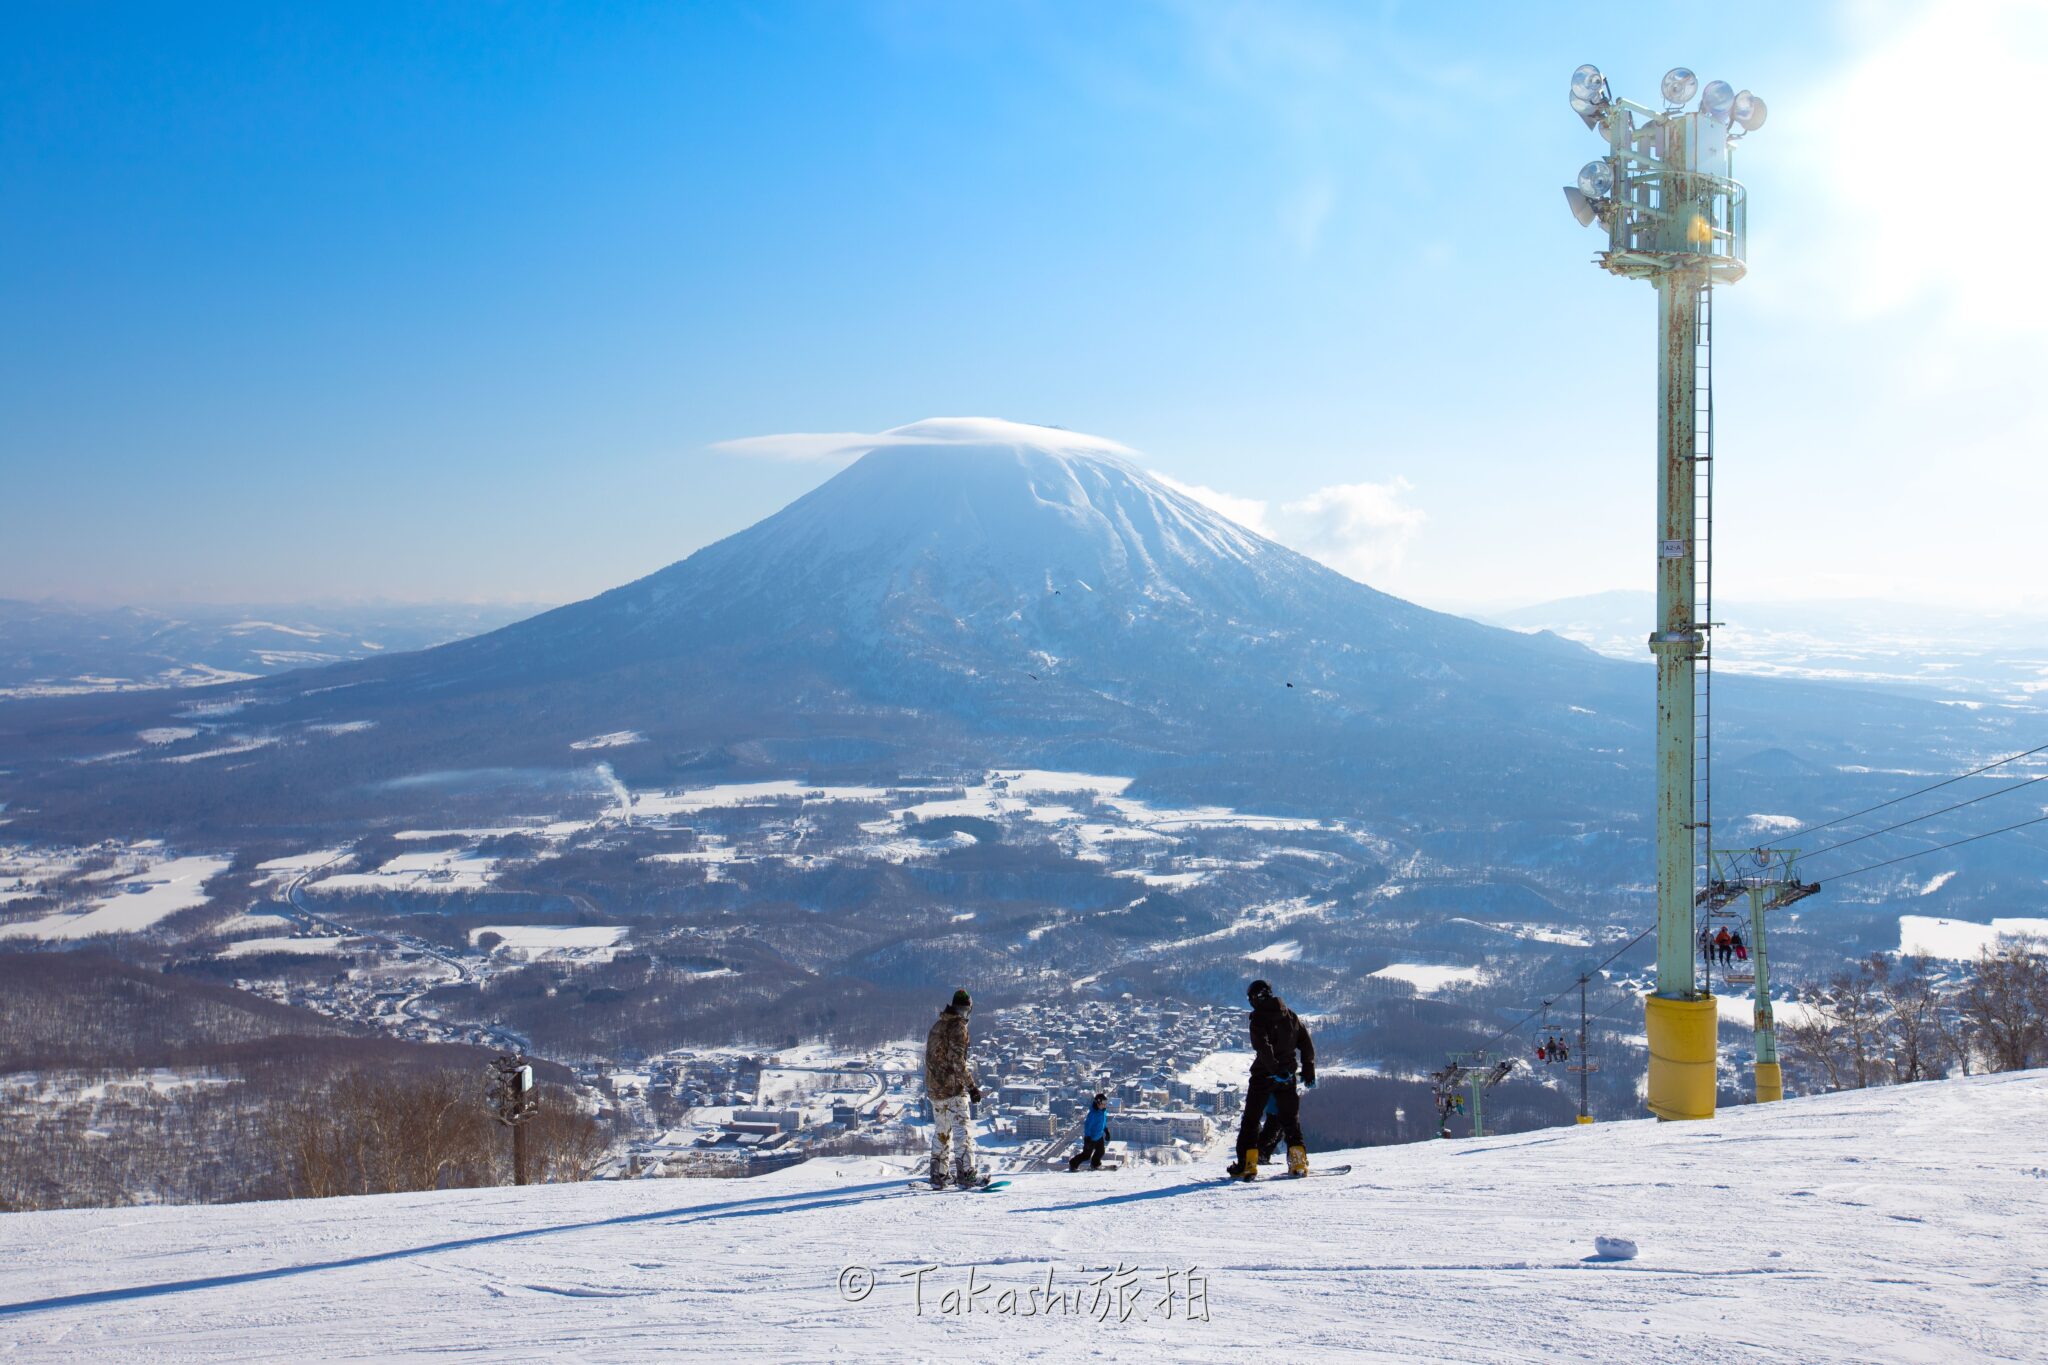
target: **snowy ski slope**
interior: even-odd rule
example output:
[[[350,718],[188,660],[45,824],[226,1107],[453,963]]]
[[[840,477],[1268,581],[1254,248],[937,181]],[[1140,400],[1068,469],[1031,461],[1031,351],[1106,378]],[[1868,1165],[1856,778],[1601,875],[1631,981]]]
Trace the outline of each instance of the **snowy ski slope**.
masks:
[[[2048,1300],[2048,1071],[1745,1106],[1703,1125],[1618,1124],[1355,1152],[1351,1177],[1242,1187],[1193,1181],[1185,1167],[1019,1175],[1008,1192],[984,1195],[908,1193],[901,1169],[872,1158],[814,1163],[751,1181],[657,1181],[202,1208],[151,1208],[0,1216],[0,1354],[29,1359],[281,1360],[455,1353],[481,1359],[1066,1359],[1080,1353],[1132,1359],[2007,1361],[2048,1359],[2042,1328]],[[1635,1260],[1593,1260],[1598,1235],[1634,1239]]]

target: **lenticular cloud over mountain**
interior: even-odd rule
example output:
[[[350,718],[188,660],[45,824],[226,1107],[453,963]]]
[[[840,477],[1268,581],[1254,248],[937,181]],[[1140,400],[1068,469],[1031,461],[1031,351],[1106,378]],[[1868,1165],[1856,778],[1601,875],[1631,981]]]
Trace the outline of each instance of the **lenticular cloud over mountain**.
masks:
[[[975,447],[1018,446],[1068,453],[1109,453],[1130,457],[1136,453],[1115,441],[1062,428],[983,417],[929,418],[876,433],[839,432],[774,434],[716,442],[712,448],[730,453],[782,460],[844,462],[885,446],[924,445]]]

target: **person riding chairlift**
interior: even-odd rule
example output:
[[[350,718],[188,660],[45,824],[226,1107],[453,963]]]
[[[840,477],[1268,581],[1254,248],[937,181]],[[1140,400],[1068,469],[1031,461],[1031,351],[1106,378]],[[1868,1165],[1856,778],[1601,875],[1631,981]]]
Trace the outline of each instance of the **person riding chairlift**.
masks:
[[[1747,962],[1749,957],[1747,947],[1738,930],[1731,935],[1731,947],[1737,960]]]
[[[1718,961],[1725,966],[1731,959],[1733,954],[1731,937],[1727,928],[1723,927],[1717,933],[1714,940],[1715,953]]]

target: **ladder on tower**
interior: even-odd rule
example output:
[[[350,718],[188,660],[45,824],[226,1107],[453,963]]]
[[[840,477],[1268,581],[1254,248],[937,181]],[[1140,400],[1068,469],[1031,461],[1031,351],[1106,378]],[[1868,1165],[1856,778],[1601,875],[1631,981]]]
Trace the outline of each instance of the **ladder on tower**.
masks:
[[[1713,526],[1712,503],[1714,457],[1712,365],[1712,281],[1699,286],[1693,369],[1695,426],[1693,451],[1695,508],[1693,542],[1695,574],[1692,626],[1703,642],[1695,661],[1693,811],[1694,858],[1696,898],[1708,889],[1714,877],[1711,786],[1712,691],[1712,604]]]

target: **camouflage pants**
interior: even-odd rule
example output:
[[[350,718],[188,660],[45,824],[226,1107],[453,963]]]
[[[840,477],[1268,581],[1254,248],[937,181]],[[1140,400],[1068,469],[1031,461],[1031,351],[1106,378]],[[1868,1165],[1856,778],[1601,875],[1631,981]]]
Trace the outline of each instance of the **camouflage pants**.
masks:
[[[962,1173],[974,1170],[976,1157],[973,1139],[970,1102],[966,1094],[942,1099],[933,1099],[932,1158],[935,1170],[943,1170],[949,1158],[954,1172]]]

